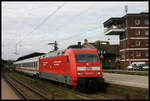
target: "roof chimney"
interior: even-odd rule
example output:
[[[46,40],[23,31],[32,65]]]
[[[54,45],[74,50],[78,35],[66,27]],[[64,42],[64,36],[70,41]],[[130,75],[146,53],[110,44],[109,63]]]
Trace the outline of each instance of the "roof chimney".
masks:
[[[78,42],[78,47],[81,48],[81,42]]]
[[[84,43],[88,43],[88,40],[86,39],[84,39]]]

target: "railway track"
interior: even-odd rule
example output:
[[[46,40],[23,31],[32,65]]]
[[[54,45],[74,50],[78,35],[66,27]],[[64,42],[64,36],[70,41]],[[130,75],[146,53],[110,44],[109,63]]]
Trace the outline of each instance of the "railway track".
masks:
[[[55,99],[66,99],[64,98],[58,98],[57,95],[60,95],[65,94],[63,95],[70,93],[71,93],[77,97],[78,97],[78,99],[88,100],[99,99],[118,99],[118,97],[105,93],[97,92],[98,93],[93,93],[87,94],[89,93],[84,93],[77,91],[73,90],[75,89],[71,89],[67,87],[66,88],[63,84],[63,86],[58,84],[56,84],[48,80],[44,79],[41,79],[37,81],[40,82],[44,84],[51,85],[50,87],[55,89],[57,93],[56,95],[51,93],[54,100]],[[34,87],[35,89],[37,88],[35,87]],[[11,77],[13,77],[12,75]],[[42,85],[41,86],[42,88]]]
[[[52,87],[54,87],[57,91],[61,90],[73,93],[75,95],[82,100],[82,99],[85,100],[92,100],[97,99],[95,100],[99,99],[103,99],[105,100],[112,99],[110,100],[120,99],[124,99],[121,97],[117,96],[106,93],[101,93],[103,92],[99,91],[95,93],[83,93],[78,91],[74,91],[76,90],[70,88],[66,86],[59,85],[53,84],[51,82]],[[44,80],[43,78],[42,82],[46,83],[47,81],[48,80]]]
[[[28,79],[27,81],[33,80],[37,82],[38,84],[38,86],[30,84],[29,83],[29,82],[22,81],[24,82],[24,83],[29,85],[33,88],[36,89],[36,92],[42,93],[46,90],[50,88],[51,89],[55,90],[55,92],[47,91],[47,94],[51,94],[51,98],[50,99],[68,99],[68,94],[70,94],[74,97],[76,97],[73,99],[88,100],[96,100],[94,99],[103,100],[124,100],[129,98],[126,98],[131,96],[125,94],[127,94],[130,92],[125,92],[123,93],[122,90],[126,90],[127,89],[116,87],[117,86],[113,87],[109,87],[108,90],[108,92],[99,91],[92,93],[85,93],[85,92],[83,93],[70,88],[70,86],[68,87],[64,85],[61,84],[61,85],[55,82],[49,80],[43,79],[33,79],[33,78],[29,76],[25,76],[29,78]],[[48,99],[50,98],[42,98],[36,97],[37,95],[33,98],[34,97],[30,95],[32,98],[28,97],[29,96],[25,94],[21,94],[26,97],[22,97],[23,99]],[[5,75],[10,77],[6,77],[10,79],[11,78],[15,79],[16,77],[10,73],[10,75]],[[143,95],[141,99],[143,98],[145,99],[149,99]],[[121,92],[117,93],[119,89],[122,89]],[[133,99],[137,99],[135,98],[130,98]],[[125,95],[120,95],[123,94],[124,94]],[[23,92],[25,91],[20,91]],[[46,93],[45,94],[47,97]],[[21,85],[23,85],[22,83]],[[16,85],[15,87],[17,87]]]
[[[125,95],[128,94],[130,92],[124,92],[124,93],[120,90],[123,89],[121,90],[125,90],[127,89],[112,86],[111,88],[109,85],[108,89],[109,90],[105,92],[101,91],[98,91],[94,93],[84,93],[77,91],[76,91],[73,89],[71,89],[67,87],[64,87],[66,86],[61,84],[61,85],[56,82],[50,81],[51,80],[41,79],[34,79],[29,76],[27,76],[28,78],[27,82],[28,81],[33,80],[37,82],[38,84],[38,86],[37,86],[30,84],[32,87],[36,89],[40,92],[43,90],[44,91],[50,88],[51,90],[52,88],[55,92],[48,91],[47,93],[50,93],[54,100],[55,99],[68,99],[68,94],[70,94],[74,97],[76,97],[73,99],[94,100],[96,99],[101,100],[123,100],[128,99],[129,95]],[[148,98],[144,96],[140,96],[143,97],[145,99],[146,99]],[[119,89],[120,89],[119,93],[117,93]],[[130,98],[133,99],[137,99],[135,98]],[[12,75],[11,75],[12,77],[14,76]],[[25,83],[29,84],[26,82],[25,82]],[[123,94],[124,94],[124,95],[120,95]],[[39,89],[41,90],[38,90]]]
[[[38,91],[32,88],[28,85],[21,82],[12,76],[11,76],[8,74],[4,74],[3,76],[6,81],[7,81],[10,86],[11,84],[12,89],[13,87],[14,89],[21,98],[25,100],[32,100],[30,99],[35,100],[46,100],[53,99],[46,96]]]
[[[42,82],[44,84],[51,85],[51,88],[53,88],[57,91],[57,95],[62,95],[64,92],[64,95],[70,93],[71,93],[77,97],[78,97],[78,99],[88,100],[99,99],[105,99],[103,100],[107,99],[105,100],[110,99],[121,99],[123,98],[118,98],[118,96],[111,95],[106,93],[99,92],[93,93],[84,93],[77,91],[76,91],[73,89],[71,89],[67,87],[60,85],[54,83],[48,80],[44,79],[40,79],[39,81],[38,79],[38,82]],[[59,99],[56,95],[51,93],[52,94],[52,98],[55,99]],[[10,76],[9,74],[9,78],[11,78],[15,79],[12,75]],[[39,97],[35,97],[35,99],[41,99]],[[62,99],[66,99],[64,98],[59,98]],[[37,88],[35,87],[34,87],[35,89]],[[34,99],[33,96],[32,99]],[[24,83],[23,85],[25,85]],[[33,89],[32,87],[31,89]],[[21,84],[22,86],[22,83]]]

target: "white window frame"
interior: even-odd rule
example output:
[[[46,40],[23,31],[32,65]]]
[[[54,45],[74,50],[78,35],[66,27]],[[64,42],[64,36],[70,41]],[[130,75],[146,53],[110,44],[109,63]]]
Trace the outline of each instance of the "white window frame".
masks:
[[[145,35],[149,35],[149,30],[145,30]]]
[[[149,20],[147,20],[149,19],[145,20],[145,25],[149,25]]]
[[[136,46],[140,46],[140,41],[136,41]]]
[[[141,52],[139,51],[137,51],[136,54],[136,56],[141,56]]]
[[[149,56],[149,52],[147,50],[145,53],[145,56]]]
[[[136,19],[135,22],[136,25],[139,25],[140,24],[140,20],[138,19]]]
[[[146,41],[145,42],[145,46],[148,46],[149,45],[148,42],[149,44],[148,40]]]
[[[140,30],[135,30],[136,35],[140,35]]]

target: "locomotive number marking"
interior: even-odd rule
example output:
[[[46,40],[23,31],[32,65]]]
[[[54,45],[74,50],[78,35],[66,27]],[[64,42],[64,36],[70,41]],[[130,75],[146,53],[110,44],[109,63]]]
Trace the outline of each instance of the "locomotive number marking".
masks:
[[[46,66],[48,62],[43,62],[43,66]]]
[[[61,63],[63,61],[55,61],[52,63]]]
[[[54,66],[58,66],[60,64],[54,64]]]

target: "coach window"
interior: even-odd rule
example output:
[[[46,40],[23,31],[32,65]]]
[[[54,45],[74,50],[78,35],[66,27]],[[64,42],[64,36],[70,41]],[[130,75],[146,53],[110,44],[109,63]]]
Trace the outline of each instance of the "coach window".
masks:
[[[37,62],[35,62],[35,68],[37,68]]]
[[[33,65],[33,64],[31,61],[30,66],[31,69]]]
[[[35,62],[33,62],[33,68],[35,68]]]
[[[36,68],[36,62],[34,62],[34,68]]]
[[[30,64],[26,63],[26,67],[28,68]]]
[[[32,62],[32,68],[34,68],[34,62]]]
[[[31,62],[29,67],[32,68],[32,62]]]
[[[33,66],[33,62],[30,63],[30,68],[34,67]]]
[[[31,62],[31,68],[33,68],[33,62]]]
[[[33,68],[35,68],[35,62],[33,62]]]
[[[34,68],[34,62],[32,62],[32,68]]]
[[[32,68],[32,61],[30,64],[30,68]]]
[[[35,62],[35,69],[37,66],[37,62]]]
[[[32,67],[34,68],[35,67],[35,63],[34,61]]]

